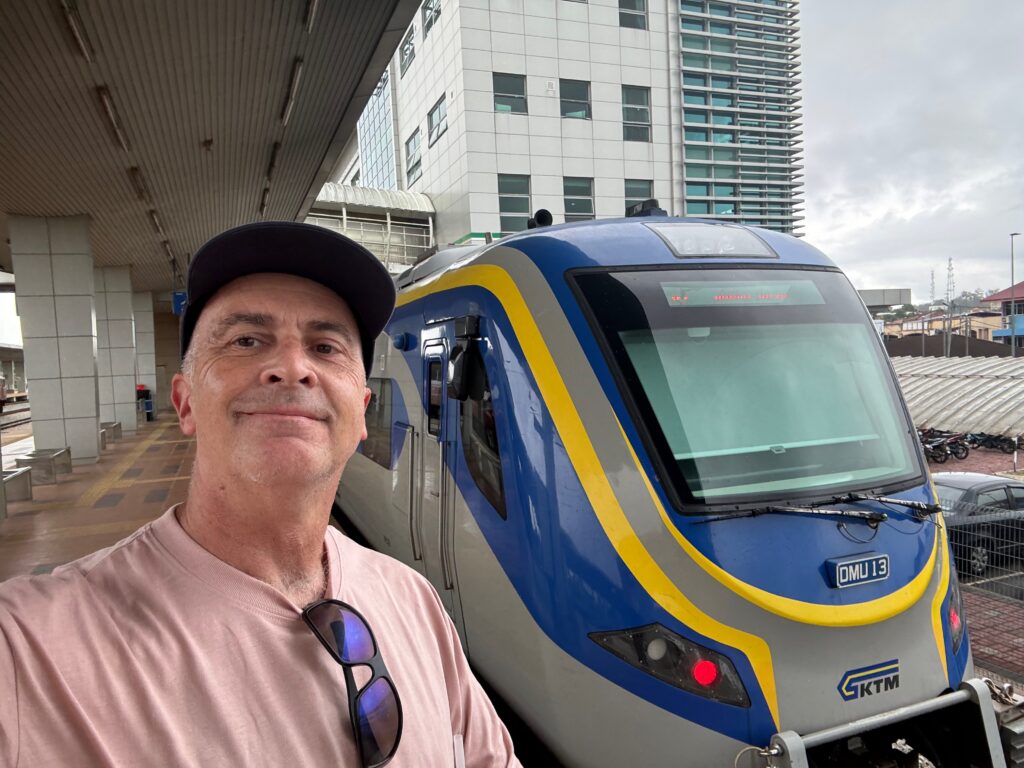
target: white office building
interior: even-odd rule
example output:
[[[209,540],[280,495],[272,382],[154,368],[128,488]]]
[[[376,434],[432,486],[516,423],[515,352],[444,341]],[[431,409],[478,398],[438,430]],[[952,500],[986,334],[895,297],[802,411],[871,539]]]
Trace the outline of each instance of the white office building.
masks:
[[[425,193],[433,201],[438,242],[472,242],[525,228],[529,214],[547,208],[556,222],[622,216],[628,205],[654,196],[670,214],[710,217],[794,232],[799,224],[798,0],[716,2],[709,0],[426,0],[359,122],[358,147],[339,170],[335,181]]]

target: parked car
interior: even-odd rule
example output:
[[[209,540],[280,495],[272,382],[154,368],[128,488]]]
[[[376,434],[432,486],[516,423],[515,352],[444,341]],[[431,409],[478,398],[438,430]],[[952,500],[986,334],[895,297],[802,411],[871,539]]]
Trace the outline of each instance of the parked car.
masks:
[[[994,564],[1003,566],[1024,556],[1024,483],[994,475],[966,472],[941,472],[932,474],[946,522],[957,570],[963,575],[984,576]]]

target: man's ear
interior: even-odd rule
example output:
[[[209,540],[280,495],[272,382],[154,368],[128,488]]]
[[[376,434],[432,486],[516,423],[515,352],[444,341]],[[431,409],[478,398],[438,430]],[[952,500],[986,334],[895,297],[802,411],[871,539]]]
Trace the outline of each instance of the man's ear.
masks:
[[[368,433],[365,418],[365,413],[372,396],[371,390],[367,387],[364,391],[364,411],[362,421],[362,427],[361,440],[365,441],[368,437]]]
[[[197,431],[191,406],[191,387],[187,378],[182,373],[176,373],[171,382],[171,401],[178,415],[180,429],[185,436],[190,437]]]

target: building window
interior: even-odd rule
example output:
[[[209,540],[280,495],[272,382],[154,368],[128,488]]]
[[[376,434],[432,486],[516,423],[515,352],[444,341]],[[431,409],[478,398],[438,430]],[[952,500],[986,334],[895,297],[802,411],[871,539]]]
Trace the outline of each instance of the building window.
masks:
[[[653,198],[653,180],[624,179],[624,185],[625,207],[627,210],[632,206]]]
[[[706,142],[708,139],[708,134],[707,130],[699,129],[685,129],[684,136],[685,141],[701,141]]]
[[[428,146],[432,146],[436,141],[447,129],[446,116],[446,103],[444,94],[435,104],[428,113]]]
[[[684,109],[684,123],[691,123],[706,124],[708,121],[707,116],[707,112],[695,110]]]
[[[352,186],[359,186],[360,178],[360,171],[357,170],[350,179],[349,184]]]
[[[361,445],[361,453],[374,462],[386,468],[391,469],[392,415],[392,398],[391,389],[392,383],[390,378],[368,378],[366,385],[372,394],[365,413],[367,438]]]
[[[593,178],[571,177],[563,177],[563,188],[565,208],[565,221],[570,222],[590,220],[594,219]]]
[[[425,0],[421,10],[422,14],[423,38],[425,40],[430,30],[439,18],[441,10],[441,0]]]
[[[590,91],[590,82],[584,81],[560,79],[560,88],[561,116],[570,118],[591,119]]]
[[[625,27],[644,30],[647,29],[647,15],[646,0],[619,0],[619,21],[620,27]]]
[[[506,233],[522,231],[526,229],[530,211],[530,179],[529,175],[498,174],[498,194],[501,232]]]
[[[526,91],[526,77],[522,75],[501,73],[492,73],[494,97],[494,111],[501,112],[527,114],[528,110]]]
[[[705,215],[709,213],[709,204],[706,202],[686,202],[686,213],[689,215]]]
[[[709,189],[707,184],[695,183],[687,183],[685,187],[687,197],[688,196],[692,196],[703,197],[708,196]]]
[[[400,73],[403,77],[415,57],[415,46],[414,42],[415,28],[413,24],[400,45]]]
[[[623,85],[622,90],[623,114],[623,139],[627,141],[638,141],[647,142],[651,141],[650,89],[646,87]]]
[[[478,488],[502,518],[507,518],[504,497],[500,453],[492,393],[481,354],[471,354],[466,363],[474,368],[470,378],[479,386],[472,387],[475,391],[462,403],[460,416],[463,447],[467,467]]]
[[[407,187],[411,185],[422,176],[420,148],[421,138],[418,127],[405,143],[406,153],[406,163]]]

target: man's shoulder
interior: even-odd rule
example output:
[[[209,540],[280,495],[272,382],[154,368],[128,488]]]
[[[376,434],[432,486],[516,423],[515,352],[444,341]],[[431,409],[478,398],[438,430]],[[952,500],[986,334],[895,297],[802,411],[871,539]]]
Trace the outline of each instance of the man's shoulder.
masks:
[[[132,569],[122,569],[123,562],[137,554],[138,550],[146,547],[150,527],[149,523],[117,543],[55,568],[49,573],[31,574],[12,578],[0,583],[0,622],[6,615],[26,621],[30,616],[61,616],[67,610],[80,606],[83,600],[88,601],[103,590],[101,585],[108,581],[128,581]]]

